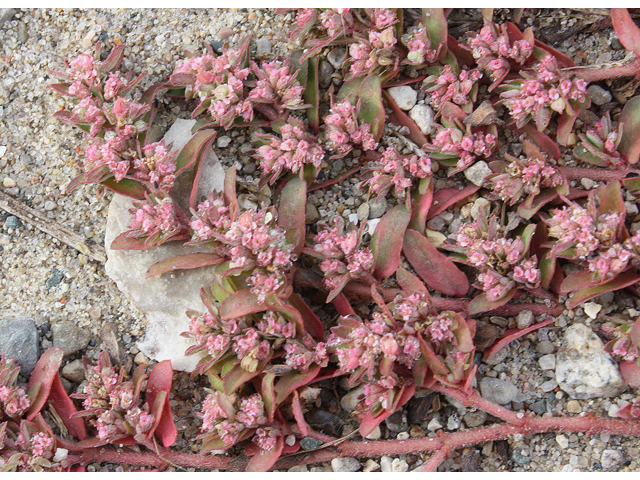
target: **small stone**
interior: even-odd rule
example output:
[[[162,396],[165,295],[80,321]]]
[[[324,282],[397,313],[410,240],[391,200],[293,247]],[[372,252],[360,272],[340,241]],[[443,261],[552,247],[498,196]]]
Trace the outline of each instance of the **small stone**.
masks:
[[[218,33],[218,37],[220,40],[224,40],[233,35],[234,33],[233,29],[230,28],[225,26],[220,29]]]
[[[402,412],[399,411],[394,413],[385,419],[385,423],[390,432],[396,433],[405,431],[408,427],[406,419]]]
[[[16,181],[9,177],[5,177],[3,180],[2,184],[4,188],[11,188],[16,186]]]
[[[432,230],[440,232],[444,230],[446,226],[446,224],[443,218],[439,216],[435,216],[427,222],[427,228],[431,229]]]
[[[24,44],[27,40],[28,39],[27,30],[26,24],[22,21],[18,21],[18,41],[20,44]]]
[[[432,134],[435,130],[434,113],[430,106],[421,104],[415,106],[409,111],[409,116],[416,124],[425,135]]]
[[[137,365],[147,365],[150,363],[148,359],[142,352],[138,352],[134,358],[134,363]]]
[[[582,407],[578,401],[576,400],[571,400],[566,403],[565,407],[567,412],[570,413],[581,413],[582,411]]]
[[[376,471],[380,469],[380,465],[376,461],[372,459],[368,459],[363,468],[363,472],[371,472]]]
[[[4,354],[7,359],[14,358],[20,367],[20,371],[26,378],[32,373],[39,356],[39,338],[37,328],[33,319],[26,317],[11,317],[0,320],[0,353]]]
[[[549,354],[543,356],[539,358],[538,362],[542,370],[554,370],[556,366],[556,359],[554,354]]]
[[[612,93],[598,85],[593,84],[587,88],[587,92],[591,98],[592,102],[596,105],[601,106],[612,101]]]
[[[55,267],[54,266],[51,270],[51,274],[49,278],[45,281],[46,287],[50,289],[56,287],[61,283],[64,278],[64,274]]]
[[[296,465],[298,466],[294,466],[288,469],[288,472],[302,472],[304,473],[309,472],[309,471],[306,465]]]
[[[485,178],[493,173],[486,162],[482,161],[477,161],[472,165],[465,169],[464,174],[467,179],[472,183],[477,186],[483,186]]]
[[[319,65],[318,78],[318,83],[321,88],[328,88],[331,83],[334,70],[333,66],[326,60],[322,60]]]
[[[320,215],[317,208],[311,203],[307,201],[305,208],[305,224],[314,224],[320,219]]]
[[[544,355],[554,353],[555,351],[555,346],[552,341],[546,340],[545,340],[538,342],[536,345],[536,351],[539,353]]]
[[[426,229],[426,236],[429,241],[433,247],[438,248],[446,242],[447,238],[443,233],[435,231],[430,229]]]
[[[457,430],[459,429],[461,425],[461,421],[460,417],[456,414],[450,415],[447,421],[447,429],[451,431]]]
[[[495,378],[485,377],[479,382],[479,386],[482,397],[500,405],[505,405],[513,401],[518,392],[518,390],[516,386],[508,382]]]
[[[487,418],[487,413],[481,410],[478,410],[474,412],[469,412],[465,414],[463,418],[465,425],[469,428],[473,428],[478,427],[482,425],[486,422]]]
[[[340,404],[345,411],[350,412],[354,411],[359,402],[364,398],[364,386],[359,386],[349,392],[340,399]]]
[[[404,460],[397,458],[396,458],[392,460],[391,465],[391,472],[407,472],[408,468],[408,463]]]
[[[0,26],[4,23],[11,20],[15,14],[16,13],[16,9],[12,8],[0,8]]]
[[[481,197],[474,202],[470,210],[470,215],[473,220],[477,220],[480,214],[481,209],[486,213],[490,211],[491,202]]]
[[[358,220],[361,222],[368,220],[370,208],[369,203],[362,203],[358,208],[356,212]]]
[[[542,399],[530,404],[529,409],[538,415],[543,415],[546,411],[546,403],[544,399]]]
[[[8,216],[6,219],[4,224],[6,228],[14,229],[14,230],[20,227],[21,226],[21,222],[20,221],[17,217],[13,216]]]
[[[604,470],[612,470],[618,468],[624,461],[624,454],[619,450],[607,449],[602,452],[602,454],[600,462]]]
[[[410,436],[408,432],[401,432],[396,435],[397,440],[405,440],[410,438]]]
[[[639,212],[638,207],[636,203],[628,201],[626,201],[625,204],[625,210],[627,215],[636,216]]]
[[[585,399],[617,396],[627,389],[627,385],[622,378],[617,364],[609,353],[605,351],[603,342],[590,328],[582,324],[573,324],[565,331],[564,345],[556,355],[556,380],[562,390],[574,399]]]
[[[496,352],[496,353],[484,362],[489,365],[494,366],[503,363],[509,355],[510,350],[509,346],[505,346]]]
[[[390,473],[392,470],[392,466],[393,458],[387,455],[385,455],[381,457],[380,462],[381,471],[384,473]]]
[[[50,211],[54,210],[57,206],[58,205],[54,202],[49,200],[47,201],[45,201],[44,206],[45,211]]]
[[[85,371],[81,360],[77,359],[67,364],[63,367],[61,372],[62,376],[78,384],[82,382],[85,378]]]
[[[216,143],[219,148],[225,148],[229,146],[232,140],[229,136],[223,135],[217,139]]]
[[[305,437],[300,440],[300,445],[303,450],[308,450],[306,451],[315,450],[321,446],[323,442],[320,440],[310,437]]]
[[[543,392],[547,393],[553,391],[558,385],[557,381],[555,379],[551,379],[541,384],[540,387],[541,388]]]
[[[331,465],[333,472],[355,472],[359,470],[361,466],[360,462],[356,458],[350,457],[344,457],[342,458],[335,458],[331,461]]]
[[[373,431],[364,437],[368,440],[378,440],[381,438],[382,434],[381,429],[379,425],[378,425],[372,430]]]
[[[531,459],[529,456],[523,454],[521,449],[517,448],[516,448],[512,450],[511,459],[515,464],[520,465],[526,465],[530,463]]]
[[[387,91],[398,107],[403,110],[407,111],[411,109],[415,106],[417,99],[417,91],[411,87],[407,85],[403,86],[393,87],[387,89]]]
[[[385,197],[381,197],[380,199],[371,199],[369,202],[369,219],[375,219],[379,218],[383,216],[387,209],[387,201]]]
[[[599,304],[594,302],[589,302],[584,305],[584,313],[592,319],[596,319],[598,314],[602,308],[602,305]]]
[[[584,177],[580,179],[580,181],[581,185],[587,190],[594,188],[597,184],[595,181],[587,177]]]
[[[333,48],[327,55],[327,59],[334,69],[338,70],[342,68],[342,64],[346,57],[346,49],[339,47],[337,48]]]
[[[516,320],[516,324],[518,329],[524,329],[532,325],[534,318],[533,312],[529,310],[523,310],[517,315]]]
[[[91,340],[91,334],[90,330],[76,326],[72,321],[64,320],[58,323],[53,324],[51,329],[53,337],[53,346],[62,348],[65,356],[73,354],[86,348]]]
[[[562,434],[558,434],[555,438],[557,444],[563,449],[564,449],[568,448],[569,444],[569,442],[566,436]]]
[[[442,425],[439,420],[437,416],[436,416],[428,423],[427,428],[430,431],[435,431],[441,429],[442,429]]]
[[[414,438],[421,437],[423,437],[425,434],[424,430],[419,426],[417,425],[413,425],[415,426],[412,426],[409,432],[410,436]]]
[[[210,43],[210,44],[212,48],[216,54],[222,54],[223,52],[224,41],[214,41]]]
[[[256,41],[256,55],[257,57],[261,57],[267,54],[271,54],[271,43],[268,38],[261,38]]]

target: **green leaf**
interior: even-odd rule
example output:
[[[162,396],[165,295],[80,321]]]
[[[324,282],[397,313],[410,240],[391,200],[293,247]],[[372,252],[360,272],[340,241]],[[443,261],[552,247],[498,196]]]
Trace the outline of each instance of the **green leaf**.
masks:
[[[271,352],[265,359],[259,362],[254,372],[250,372],[241,367],[239,364],[234,366],[228,371],[223,373],[224,379],[223,377],[224,392],[227,396],[233,394],[238,388],[257,376],[261,374],[265,366],[271,358]]]
[[[615,291],[626,287],[632,285],[640,280],[640,275],[633,272],[628,271],[618,275],[618,276],[612,280],[601,285],[580,290],[574,294],[567,304],[567,308],[574,308],[587,300],[594,297],[611,291]]]
[[[315,135],[319,133],[319,99],[318,76],[318,69],[319,57],[316,56],[308,60],[306,86],[304,93],[304,102],[312,106],[306,110],[306,112],[310,127]]]
[[[199,131],[193,136],[181,150],[176,159],[176,175],[178,175],[196,162],[200,156],[205,145],[209,142],[213,141],[217,133],[216,130],[208,129]]]
[[[275,401],[276,405],[280,405],[295,389],[308,384],[317,376],[321,369],[320,365],[312,364],[307,372],[304,373],[294,370],[286,374],[279,379],[276,384],[275,387],[276,400]]]
[[[627,101],[619,117],[619,123],[622,127],[621,139],[618,149],[621,154],[625,157],[630,164],[637,164],[640,158],[640,135],[637,133],[640,132],[640,96],[637,96]],[[640,44],[640,38],[636,41]]]
[[[422,8],[422,24],[426,27],[431,45],[431,49],[436,49],[440,44],[442,47],[439,57],[440,61],[445,58],[447,51],[447,39],[448,31],[447,20],[443,8]]]
[[[385,112],[382,100],[382,95],[380,79],[377,75],[371,75],[367,77],[363,77],[344,82],[342,87],[339,92],[339,96],[344,99],[348,98],[353,105],[360,101],[360,105],[358,115],[358,120],[362,123],[366,123],[371,125],[371,132],[377,142],[380,138],[384,128],[385,116]]]
[[[405,231],[409,223],[410,217],[410,213],[404,205],[400,204],[384,214],[377,226],[371,241],[371,248],[374,258],[374,275],[377,280],[381,280],[390,276],[396,271],[400,263],[403,239]]]
[[[213,253],[199,252],[196,253],[174,256],[158,262],[150,267],[149,268],[146,274],[146,278],[147,278],[174,270],[192,269],[204,266],[219,264],[223,262],[225,258]]]
[[[121,43],[113,48],[111,52],[99,68],[99,74],[103,75],[115,69],[119,66],[122,61],[124,54],[125,44]]]

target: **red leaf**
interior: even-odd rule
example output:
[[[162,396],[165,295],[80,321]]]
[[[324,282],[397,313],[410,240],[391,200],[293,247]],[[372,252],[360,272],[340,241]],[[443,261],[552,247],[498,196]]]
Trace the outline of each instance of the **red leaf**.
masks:
[[[236,365],[226,373],[223,380],[224,392],[227,396],[233,394],[238,388],[251,380],[255,377],[261,374],[265,366],[271,358],[271,353],[265,359],[259,362],[254,372],[250,372],[246,370],[239,365]]]
[[[274,390],[276,394],[276,405],[280,404],[295,390],[300,387],[308,384],[313,381],[320,371],[321,367],[316,364],[312,364],[309,368],[308,372],[302,373],[294,370],[286,374],[279,379],[276,384]]]
[[[396,273],[396,279],[401,288],[407,292],[417,293],[420,292],[425,294],[429,296],[428,290],[420,280],[414,275],[410,273],[404,268],[400,267]]]
[[[302,435],[307,436],[311,430],[304,417],[297,390],[293,391],[292,405],[292,409],[294,417]]]
[[[469,288],[468,280],[464,273],[446,256],[433,247],[426,238],[415,230],[409,229],[405,233],[403,245],[403,251],[407,259],[421,279],[430,287],[441,293],[450,296],[464,296],[467,292]]]
[[[299,311],[302,317],[305,331],[311,335],[314,338],[319,340],[323,338],[324,334],[324,326],[316,314],[298,294],[294,293],[289,298],[289,303]]]
[[[359,432],[362,437],[366,437],[368,435],[385,419],[397,411],[407,402],[412,398],[416,389],[416,384],[409,384],[411,385],[404,384],[400,393],[392,408],[384,411],[375,417],[370,414],[365,415],[360,424]]]
[[[494,301],[489,301],[484,293],[480,293],[473,298],[469,304],[468,309],[469,315],[473,315],[490,311],[504,305],[510,301],[516,293],[517,289],[513,288],[501,299]]]
[[[214,139],[217,132],[211,129],[201,130],[194,135],[181,150],[176,159],[176,175],[178,175],[196,162],[200,155],[205,145]]]
[[[377,226],[371,241],[371,248],[374,259],[374,275],[377,280],[381,280],[390,276],[396,271],[400,263],[403,237],[410,219],[410,213],[404,205],[400,204],[384,214]]]
[[[457,60],[460,65],[470,66],[475,64],[475,61],[471,52],[468,50],[462,47],[458,41],[449,34],[447,37],[447,47],[449,51]]]
[[[115,46],[112,50],[108,57],[107,57],[99,68],[99,73],[103,75],[115,69],[119,66],[122,61],[124,53],[125,46],[124,42],[120,44]]]
[[[339,294],[335,296],[331,302],[336,309],[340,315],[344,316],[351,315],[356,315],[351,305],[343,293],[339,293]]]
[[[626,8],[612,8],[610,13],[612,24],[620,42],[625,48],[625,49],[634,53],[640,58],[640,29],[635,24]]]
[[[577,120],[580,107],[575,107],[575,112],[572,116],[567,113],[562,114],[558,119],[557,124],[558,124],[557,129],[556,138],[558,143],[563,146],[567,146],[567,144],[575,122]]]
[[[105,187],[114,192],[137,200],[145,200],[145,198],[147,191],[146,187],[141,183],[133,179],[125,178],[116,183],[116,179],[112,177],[99,182]]]
[[[569,293],[580,289],[585,288],[592,286],[594,280],[591,272],[587,271],[578,271],[568,275],[564,280],[560,286],[559,294],[564,295]]]
[[[410,131],[408,138],[420,147],[428,143],[428,140],[422,131],[406,113],[400,109],[392,98],[385,89],[382,92],[385,100],[389,105],[393,112],[389,118],[392,122],[401,126],[406,126]]]
[[[468,116],[470,112],[465,112],[462,108],[455,104],[447,101],[442,105],[441,110],[441,114],[443,119],[445,119],[451,123],[453,123],[453,120],[459,120],[460,122],[464,122],[464,119]]]
[[[535,44],[534,55],[539,59],[545,56],[544,54],[551,54],[556,58],[559,68],[570,68],[575,66],[575,63],[568,57],[560,52],[549,46],[543,43],[538,40],[535,40]]]
[[[78,417],[73,417],[73,414],[77,413],[75,406],[65,390],[59,376],[56,371],[51,387],[50,393],[48,399],[48,404],[54,409],[61,419],[71,435],[82,441],[87,436],[83,419]]]
[[[284,442],[282,437],[278,436],[276,440],[276,445],[269,451],[261,450],[259,454],[254,455],[249,461],[246,468],[246,472],[266,472],[273,466],[280,456],[284,446]]]
[[[32,400],[32,404],[27,413],[26,420],[32,420],[38,414],[48,399],[53,383],[58,373],[64,355],[62,349],[58,347],[51,347],[38,360],[30,377],[27,390],[29,396]]]
[[[148,377],[145,395],[145,399],[152,408],[152,412],[158,421],[155,433],[161,441],[164,447],[169,447],[174,443],[177,437],[177,430],[174,423],[169,400],[169,395],[171,388],[173,377],[173,372],[170,360],[166,360],[157,364],[153,369]],[[160,393],[164,393],[164,399],[161,398]]]
[[[433,195],[433,199],[432,206],[427,216],[427,221],[444,211],[450,206],[478,191],[481,187],[471,184],[465,187],[461,190],[455,187],[446,188],[438,191]]]
[[[521,129],[515,129],[517,131],[525,133],[532,142],[545,153],[557,160],[560,158],[561,153],[557,144],[549,136],[538,130],[531,124],[528,124]]]
[[[630,361],[624,360],[619,363],[619,367],[621,375],[626,383],[633,388],[640,388],[640,367],[636,363],[636,361]]]
[[[110,246],[110,250],[145,250],[151,247],[146,244],[146,238],[134,238],[126,235],[129,232],[123,232],[116,237],[112,242]]]
[[[158,262],[150,267],[149,268],[146,274],[146,278],[147,278],[174,270],[178,270],[198,268],[203,266],[219,264],[223,262],[224,258],[213,253],[200,252],[196,253],[174,256]]]
[[[545,326],[546,326],[555,321],[553,317],[524,329],[510,329],[505,332],[505,336],[491,347],[485,351],[483,358],[484,362],[490,358],[503,348],[514,340]]]
[[[427,177],[420,180],[418,189],[413,191],[411,197],[411,218],[409,222],[408,228],[421,232],[425,231],[427,218],[428,215],[433,203],[433,193],[434,183],[432,178]]]
[[[256,294],[252,293],[250,288],[246,288],[233,293],[222,301],[219,313],[222,320],[228,320],[242,316],[264,311],[268,307],[263,303],[258,302],[258,298]]]
[[[619,124],[622,125],[622,131],[620,143],[618,149],[630,164],[637,164],[640,157],[640,135],[637,134],[640,129],[640,96],[637,96],[627,101],[619,117]]]
[[[287,182],[286,186],[283,188],[278,208],[277,224],[285,230],[287,241],[295,246],[293,252],[297,255],[299,255],[304,245],[305,237],[305,219],[306,197],[307,184],[297,176]]]
[[[612,291],[618,290],[634,284],[640,280],[640,275],[629,271],[619,274],[619,275],[611,281],[598,286],[586,288],[575,293],[567,305],[569,309],[573,308],[585,301],[596,296]]]

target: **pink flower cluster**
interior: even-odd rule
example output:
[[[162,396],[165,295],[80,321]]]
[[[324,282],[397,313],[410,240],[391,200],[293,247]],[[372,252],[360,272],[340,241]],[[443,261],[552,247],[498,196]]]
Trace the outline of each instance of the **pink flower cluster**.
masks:
[[[147,183],[152,187],[152,191],[161,192],[170,192],[175,181],[176,165],[176,152],[170,152],[166,147],[163,141],[147,144],[143,149],[144,156],[133,161],[134,178]]]
[[[605,116],[599,121],[594,123],[593,127],[587,130],[586,134],[578,134],[582,142],[581,147],[586,151],[582,154],[576,150],[574,153],[582,160],[601,166],[620,167],[628,163],[617,150],[622,138],[618,130],[613,130],[609,113],[608,111]]]
[[[490,88],[490,92],[511,70],[512,65],[519,66],[523,65],[532,54],[534,47],[529,41],[524,39],[511,42],[505,28],[499,33],[497,26],[490,24],[485,24],[480,33],[470,38],[467,43],[471,48],[472,54],[480,69],[488,71],[491,77],[494,82]]]
[[[192,218],[190,222],[190,226],[192,230],[192,239],[190,243],[195,244],[210,241],[208,240],[224,241],[226,233],[232,225],[231,210],[225,201],[223,195],[214,191],[209,194],[208,198],[197,206],[197,211],[192,211]]]
[[[363,39],[357,43],[352,43],[349,47],[349,57],[346,61],[351,64],[347,80],[364,76],[371,75],[374,71],[380,67],[385,69],[393,65],[397,64],[398,58],[392,47],[397,43],[394,30],[391,26],[382,32],[370,31],[368,35],[368,40]]]
[[[189,229],[189,220],[187,215],[173,201],[170,196],[160,200],[150,198],[144,203],[140,203],[134,202],[134,208],[130,210],[133,215],[131,226],[126,235],[132,238],[145,238],[145,244],[149,246],[158,245],[171,239],[188,233]]]
[[[141,409],[139,405],[139,399],[141,380],[136,383],[125,379],[124,366],[118,374],[112,365],[107,354],[104,350],[100,355],[96,364],[92,365],[85,360],[85,374],[87,381],[82,394],[73,394],[72,398],[82,399],[84,409],[75,415],[91,418],[91,424],[96,427],[98,438],[105,442],[115,442],[132,435],[138,439],[144,440],[153,427],[155,420],[154,414],[149,413],[149,406],[145,403]]]
[[[305,165],[310,164],[320,170],[325,153],[317,138],[306,131],[303,124],[291,120],[280,128],[280,137],[272,135],[261,135],[262,138],[268,139],[269,143],[258,148],[254,157],[258,160],[265,176],[271,175],[270,184],[274,183],[284,170],[297,174]]]
[[[503,201],[513,206],[516,203],[524,196],[536,196],[540,194],[542,188],[552,188],[562,185],[566,183],[564,176],[554,167],[546,163],[543,159],[534,157],[528,157],[524,159],[519,159],[507,154],[504,156],[511,162],[506,168],[506,173],[491,175],[488,179],[492,187],[493,194]]]
[[[425,149],[449,158],[458,159],[454,173],[465,169],[475,162],[479,158],[487,158],[497,149],[497,139],[495,135],[490,133],[484,133],[480,131],[472,133],[469,127],[466,132],[456,127],[448,127],[450,128],[440,129],[433,140],[431,144],[425,146]]]
[[[623,361],[636,362],[640,357],[640,349],[634,344],[631,332],[634,322],[626,322],[621,324],[606,323],[601,326],[602,333],[613,339],[606,344],[605,348],[618,362]]]
[[[329,38],[332,38],[352,29],[355,23],[355,19],[350,8],[335,8],[331,9],[324,9],[319,15],[320,27],[325,30]]]
[[[419,157],[416,155],[400,155],[394,147],[388,147],[384,152],[379,160],[373,163],[371,167],[373,174],[371,178],[363,184],[368,185],[370,192],[379,197],[385,196],[392,186],[395,188],[395,195],[399,198],[404,198],[412,185],[412,178],[425,178],[432,175],[431,164],[430,158],[426,157]]]
[[[360,241],[360,232],[352,227],[349,232],[344,233],[344,220],[339,216],[335,216],[332,227],[325,226],[314,238],[314,250],[324,258],[319,265],[325,277],[323,282],[330,290],[339,290],[351,279],[371,279],[373,264],[373,255],[368,247],[358,248]]]
[[[472,104],[475,99],[476,92],[473,88],[482,77],[482,73],[477,69],[468,70],[462,69],[457,75],[449,64],[442,67],[438,76],[432,75],[424,80],[423,85],[428,88],[422,88],[426,94],[430,94],[429,102],[436,110],[440,110],[445,102],[450,102],[462,106]]]
[[[514,239],[501,236],[501,231],[494,219],[494,224],[488,229],[495,232],[492,238],[488,238],[488,233],[484,230],[487,226],[484,221],[476,221],[469,224],[462,225],[456,233],[456,244],[461,247],[468,263],[481,271],[477,278],[477,287],[483,291],[489,301],[496,301],[501,299],[514,288],[518,286],[531,289],[539,288],[541,279],[541,273],[538,267],[536,256],[528,257],[524,242],[519,235]]]
[[[31,405],[31,400],[26,394],[24,389],[16,385],[19,368],[13,359],[7,360],[3,353],[0,359],[0,420],[4,420],[7,417],[14,419],[18,419],[28,410]]]
[[[332,103],[330,114],[322,119],[326,126],[324,134],[327,144],[327,148],[337,154],[331,158],[336,158],[343,157],[356,147],[366,150],[375,150],[378,145],[370,131],[372,125],[365,123],[359,124],[357,116],[359,109],[359,102],[354,106],[348,100],[344,100],[337,103]]]
[[[297,80],[296,73],[290,73],[290,63],[287,59],[285,62],[273,62],[263,63],[260,67],[255,63],[251,61],[251,68],[257,80],[255,85],[247,96],[247,100],[255,104],[266,104],[275,109],[278,114],[282,114],[283,110],[293,110],[305,108],[302,96],[304,89]]]
[[[401,42],[409,50],[406,58],[403,63],[411,65],[415,65],[432,64],[436,62],[439,56],[442,47],[439,44],[436,49],[431,48],[431,44],[426,27],[421,25],[418,27],[409,27],[408,32],[401,37]]]
[[[548,126],[552,112],[565,113],[572,115],[576,114],[574,108],[588,101],[587,88],[587,82],[580,78],[571,79],[568,74],[564,73],[559,69],[555,57],[549,54],[533,65],[534,75],[521,71],[521,75],[526,79],[507,82],[503,85],[505,91],[500,94],[503,103],[508,109],[518,128],[523,127],[531,118],[535,121],[537,129],[541,131]]]

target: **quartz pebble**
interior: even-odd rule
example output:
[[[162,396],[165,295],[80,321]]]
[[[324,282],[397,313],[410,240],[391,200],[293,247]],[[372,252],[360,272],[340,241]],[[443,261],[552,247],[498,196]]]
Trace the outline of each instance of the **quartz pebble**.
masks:
[[[607,449],[602,452],[600,461],[603,469],[606,470],[612,470],[618,468],[624,461],[624,454],[619,450],[611,449]]]
[[[355,458],[351,457],[343,457],[341,458],[334,458],[331,462],[331,467],[334,472],[356,472],[360,469],[361,465],[359,461]]]
[[[3,180],[2,184],[4,188],[11,188],[16,186],[16,181],[9,177],[5,177]]]
[[[463,171],[466,179],[475,185],[480,186],[484,186],[485,178],[493,173],[486,162],[482,161],[478,161]]]
[[[409,116],[416,124],[425,135],[430,135],[435,131],[434,112],[428,105],[418,104],[413,107],[409,112]]]
[[[271,48],[271,42],[266,38],[259,38],[256,42],[256,55],[257,57],[261,57],[267,54],[271,53],[272,46]]]
[[[410,86],[404,85],[406,86],[391,87],[387,91],[391,97],[400,109],[407,111],[411,109],[416,104],[417,98],[417,91]]]
[[[558,434],[560,435],[556,435],[555,439],[558,445],[563,449],[564,449],[568,448],[569,444],[569,442],[566,436],[562,434]]]
[[[548,354],[543,356],[539,358],[538,362],[542,370],[554,370],[556,366],[556,360],[555,355],[551,354]]]
[[[491,401],[500,405],[505,405],[513,401],[518,392],[517,387],[511,383],[496,378],[484,377],[479,383],[480,393],[484,399]]]
[[[533,313],[529,310],[523,310],[517,315],[516,320],[516,324],[518,329],[524,329],[528,327],[533,324],[534,317]]]
[[[584,313],[592,319],[595,319],[602,308],[602,305],[599,304],[594,302],[587,302],[584,306]]]

